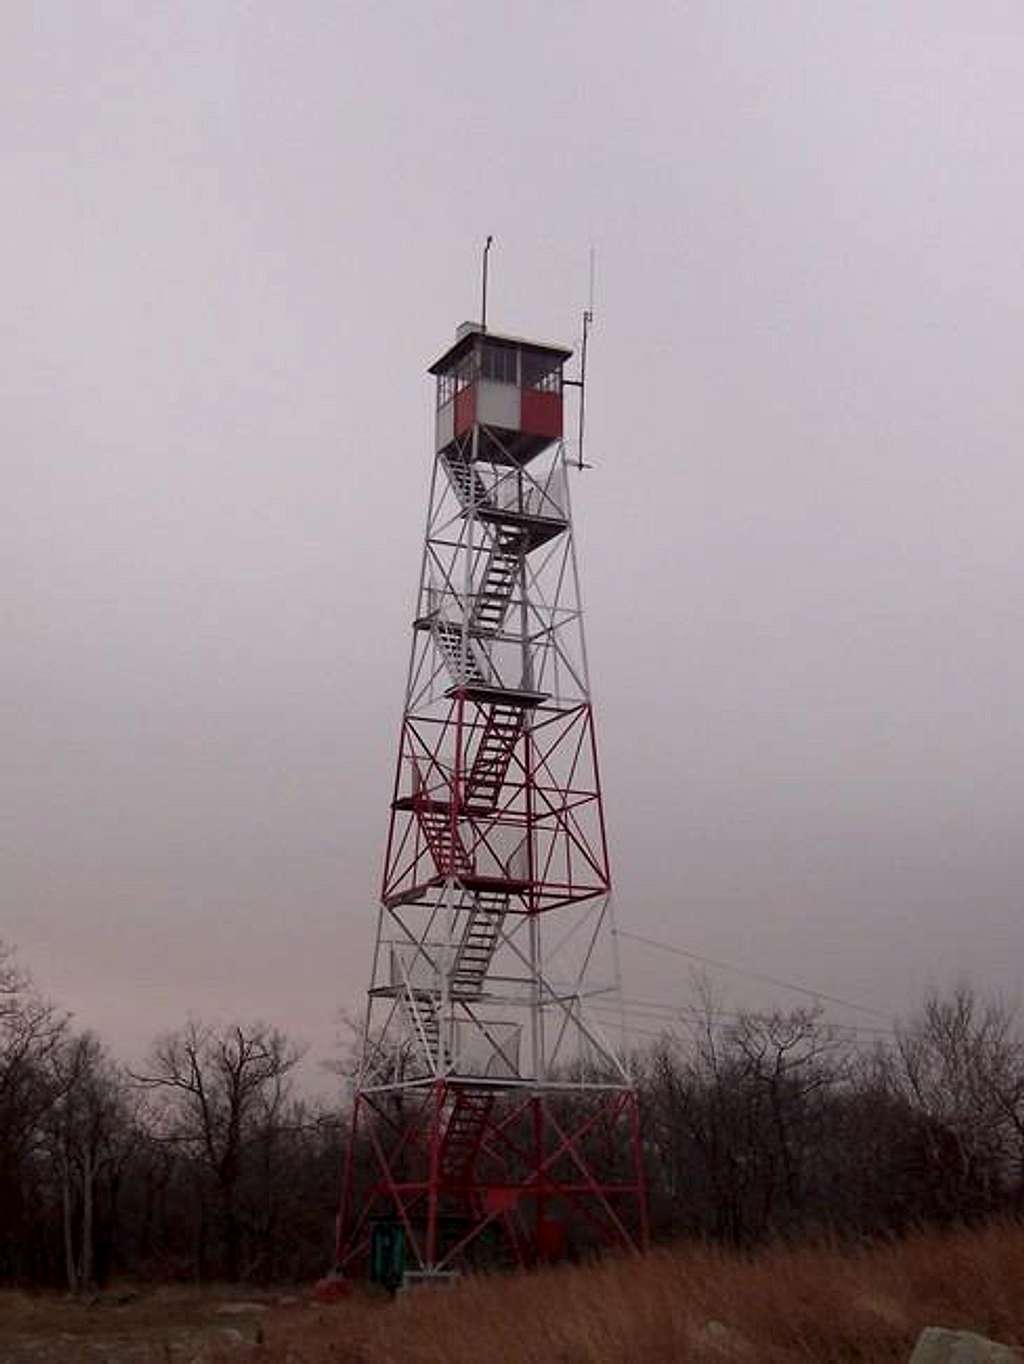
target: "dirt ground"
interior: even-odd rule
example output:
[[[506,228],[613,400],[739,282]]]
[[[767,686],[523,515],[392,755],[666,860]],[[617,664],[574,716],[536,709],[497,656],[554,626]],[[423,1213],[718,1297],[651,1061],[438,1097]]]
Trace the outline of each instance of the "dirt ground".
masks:
[[[293,1334],[316,1334],[318,1325],[328,1326],[324,1309],[312,1300],[309,1289],[241,1293],[238,1289],[209,1287],[202,1289],[163,1286],[151,1289],[115,1288],[91,1297],[74,1298],[56,1294],[0,1293],[0,1364],[79,1364],[208,1364],[247,1359],[263,1341]]]

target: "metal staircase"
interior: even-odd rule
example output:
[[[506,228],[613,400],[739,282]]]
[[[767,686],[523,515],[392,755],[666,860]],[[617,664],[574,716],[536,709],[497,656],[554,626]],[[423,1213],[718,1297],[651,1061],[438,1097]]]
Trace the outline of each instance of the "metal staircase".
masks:
[[[499,942],[502,924],[508,911],[510,896],[508,892],[482,890],[475,893],[470,918],[458,949],[450,982],[450,992],[453,999],[460,1001],[478,1000],[483,992],[486,977]]]
[[[493,504],[478,473],[469,459],[457,453],[450,453],[440,456],[454,490],[464,508],[474,506],[478,509],[491,509]]]
[[[486,1091],[460,1089],[457,1093],[445,1130],[441,1152],[441,1173],[443,1178],[456,1181],[470,1178],[495,1101],[493,1094]]]
[[[490,544],[464,635],[463,626],[436,613],[423,618],[457,687],[490,687],[489,663],[477,640],[493,636],[502,630],[519,576],[522,554],[530,547],[523,527],[500,524],[498,511],[471,461],[451,452],[441,459],[461,505],[468,511],[491,513]],[[511,900],[509,890],[464,891],[468,919],[447,980],[451,1003],[466,1004],[481,999]],[[525,719],[525,707],[505,701],[490,704],[463,789],[462,811],[481,816],[496,808]],[[494,1098],[486,1092],[461,1089],[451,1111],[443,1140],[442,1165],[446,1179],[470,1178]],[[460,879],[472,877],[476,869],[447,803],[413,795],[412,804],[438,876]],[[441,996],[408,990],[406,999],[421,1046],[426,1047],[430,1067],[444,1069],[452,1058],[441,1054]]]
[[[492,636],[501,629],[508,611],[519,570],[520,560],[526,541],[526,534],[518,528],[499,526],[494,530],[494,537],[479,590],[476,595],[470,618],[470,628],[473,633]]]
[[[493,810],[498,803],[501,789],[505,782],[515,745],[523,731],[526,712],[523,707],[505,703],[497,703],[490,706],[482,734],[465,781],[464,792],[464,806],[473,808],[474,814]]]
[[[432,1071],[438,1069],[441,1046],[440,1036],[441,1030],[439,1001],[436,995],[414,990],[407,986],[406,995],[406,1007],[412,1019],[414,1030],[419,1036],[421,1046],[425,1048],[428,1067]]]
[[[473,862],[462,841],[457,828],[453,826],[450,809],[446,804],[440,803],[435,804],[419,797],[413,803],[423,835],[434,862],[438,875],[459,877],[473,874]]]
[[[465,671],[463,675],[462,627],[456,623],[437,617],[432,622],[431,627],[434,638],[455,682],[461,685],[487,685],[488,679],[471,640],[466,640]]]

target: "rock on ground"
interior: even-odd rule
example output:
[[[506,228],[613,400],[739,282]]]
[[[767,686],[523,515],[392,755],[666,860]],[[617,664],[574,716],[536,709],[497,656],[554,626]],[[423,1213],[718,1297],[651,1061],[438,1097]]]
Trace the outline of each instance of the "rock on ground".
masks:
[[[1016,1349],[990,1340],[971,1332],[947,1330],[943,1328],[929,1327],[922,1331],[908,1364],[1021,1364],[1022,1356]]]
[[[750,1358],[754,1355],[753,1347],[744,1337],[721,1321],[709,1320],[699,1327],[691,1328],[690,1335],[691,1344],[702,1356],[710,1353],[724,1359],[737,1360]]]

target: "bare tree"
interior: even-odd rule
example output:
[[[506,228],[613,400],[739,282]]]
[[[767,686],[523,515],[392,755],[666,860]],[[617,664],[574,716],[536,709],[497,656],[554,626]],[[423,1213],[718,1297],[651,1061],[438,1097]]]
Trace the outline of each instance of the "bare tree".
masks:
[[[1000,1203],[1005,1186],[1015,1182],[1020,1198],[1021,1162],[1024,1157],[1024,1053],[1012,1010],[997,1002],[983,1002],[969,985],[961,983],[946,996],[931,992],[916,1015],[898,1033],[891,1066],[891,1082],[922,1116],[920,1161],[927,1165],[943,1214],[953,1217],[980,1215]]]
[[[643,1068],[642,1085],[646,1108],[654,1219],[666,1230],[688,1230],[743,1244],[811,1217],[818,1193],[827,1180],[827,1158],[823,1151],[829,1115],[848,1076],[848,1042],[815,1010],[763,1013],[728,1011],[704,978],[693,979],[696,1002],[681,1030],[665,1034],[652,1050]]]
[[[820,1007],[768,1013],[742,1013],[729,1031],[730,1044],[742,1061],[742,1077],[763,1105],[767,1119],[762,1128],[761,1144],[774,1158],[779,1177],[771,1182],[772,1193],[779,1186],[790,1217],[798,1211],[803,1188],[805,1159],[816,1147],[823,1107],[820,1101],[825,1092],[835,1088],[846,1072],[845,1044],[840,1032],[825,1023]]]
[[[28,974],[15,964],[12,950],[0,942],[0,1137],[8,1148],[23,1133],[32,1129],[40,1114],[54,1099],[51,1087],[43,1083],[46,1064],[59,1047],[67,1034],[67,1017],[36,991]]]
[[[106,1192],[106,1218],[111,1225],[115,1219],[117,1190],[123,1170],[135,1145],[138,1134],[137,1114],[123,1073],[114,1065],[95,1036],[89,1033],[67,1039],[50,1061],[58,1083],[59,1095],[45,1122],[51,1155],[60,1185],[65,1269],[68,1286],[72,1292],[95,1285],[97,1269],[98,1201],[102,1190]]]
[[[249,1154],[266,1133],[279,1124],[289,1096],[289,1076],[303,1054],[284,1034],[261,1022],[218,1029],[192,1019],[181,1029],[156,1041],[146,1074],[134,1076],[137,1083],[163,1098],[164,1138],[182,1147],[212,1184],[223,1247],[222,1269],[228,1279],[238,1279],[241,1270],[243,1225],[238,1194]],[[198,1190],[200,1223],[196,1258],[198,1273],[203,1273],[205,1231],[203,1195]]]
[[[60,1081],[51,1064],[67,1033],[67,1017],[36,991],[28,974],[16,965],[11,949],[0,943],[0,1275],[17,1272],[28,1239],[34,1215],[28,1190],[28,1167],[40,1142],[41,1123],[60,1095]]]

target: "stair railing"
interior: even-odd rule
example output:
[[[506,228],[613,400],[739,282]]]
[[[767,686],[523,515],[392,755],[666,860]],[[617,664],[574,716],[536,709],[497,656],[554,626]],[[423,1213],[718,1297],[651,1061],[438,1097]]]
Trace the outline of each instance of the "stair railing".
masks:
[[[429,997],[438,1023],[436,1050],[433,1054],[426,1028],[420,1009],[420,1005],[402,954],[397,949],[399,944],[392,944],[392,971],[397,963],[405,991],[405,1003],[411,1014],[414,1026],[431,1070],[436,1074],[440,1073],[444,1048],[442,1044],[440,1020],[437,1016],[439,992],[430,991]]]

